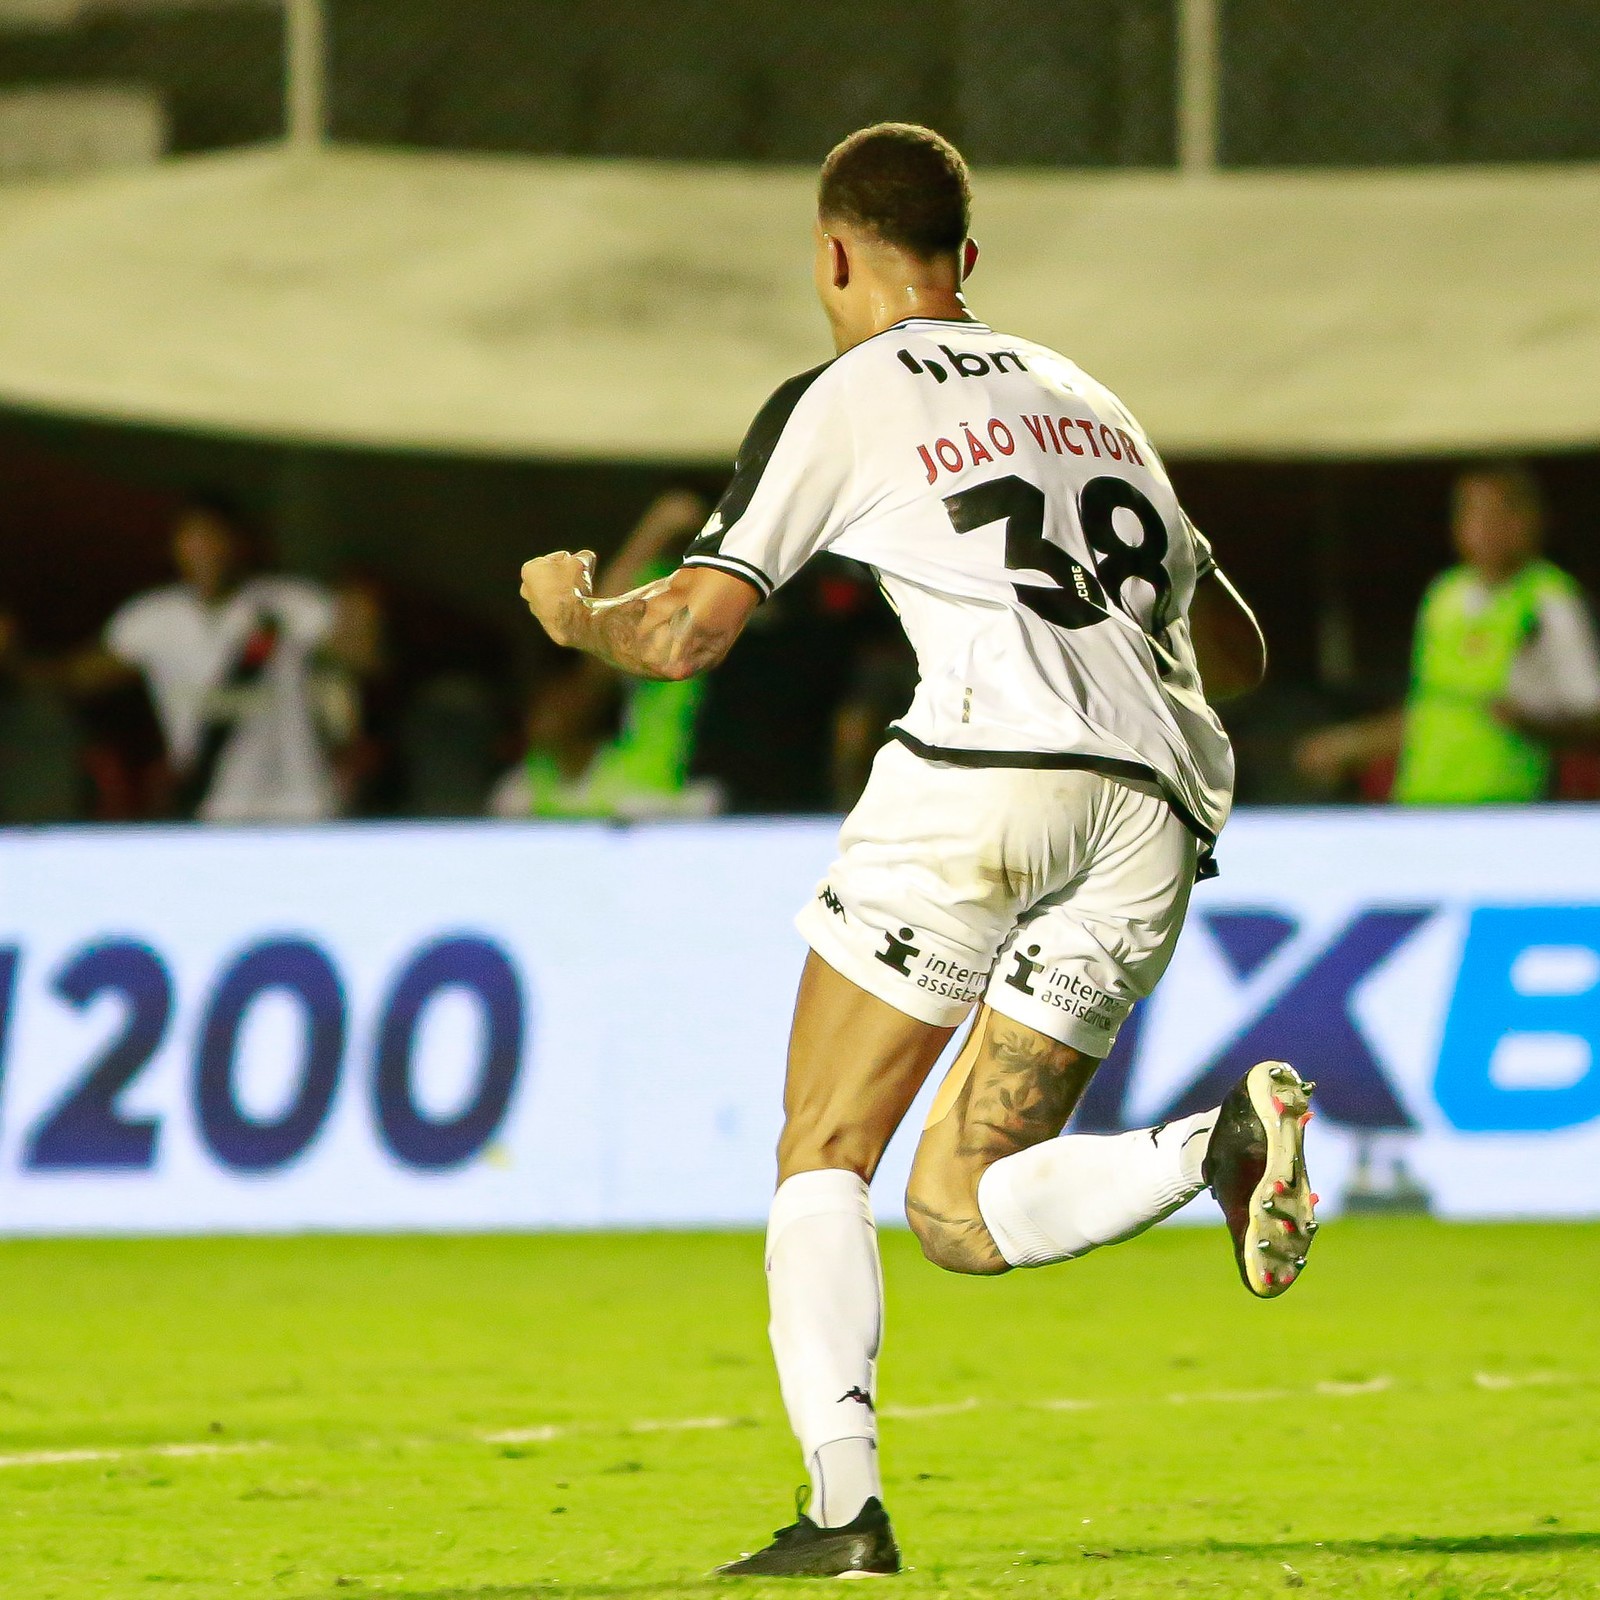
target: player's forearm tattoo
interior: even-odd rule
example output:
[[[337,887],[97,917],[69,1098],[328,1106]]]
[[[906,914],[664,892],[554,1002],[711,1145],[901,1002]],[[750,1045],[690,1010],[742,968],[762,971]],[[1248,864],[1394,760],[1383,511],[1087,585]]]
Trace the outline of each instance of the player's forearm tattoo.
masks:
[[[688,605],[682,605],[663,615],[646,594],[639,593],[597,603],[575,598],[572,612],[567,616],[563,642],[592,654],[623,672],[654,679],[675,679],[694,675],[716,665],[726,653],[732,640],[727,634],[698,625]]]
[[[1060,1132],[1098,1063],[1067,1047],[1045,1039],[1028,1029],[1009,1025],[996,1016],[989,1039],[991,1065],[973,1091],[963,1124],[959,1155],[993,1161],[1054,1137]]]

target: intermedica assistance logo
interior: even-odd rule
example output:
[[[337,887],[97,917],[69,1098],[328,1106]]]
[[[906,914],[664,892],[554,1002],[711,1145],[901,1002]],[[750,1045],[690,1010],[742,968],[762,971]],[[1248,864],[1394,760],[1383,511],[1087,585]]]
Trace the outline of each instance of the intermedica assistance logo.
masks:
[[[1078,972],[1067,967],[1052,966],[1040,959],[1042,947],[1031,943],[1023,949],[1014,951],[1002,958],[1003,980],[1007,985],[1103,1032],[1109,1032],[1113,1026],[1113,1018],[1119,1008],[1114,996],[1086,979]]]
[[[1253,991],[1254,1004],[1154,1115],[1171,1118],[1214,1105],[1243,1069],[1260,1059],[1287,1058],[1318,1084],[1317,1109],[1332,1125],[1377,1131],[1417,1129],[1424,1111],[1465,1135],[1554,1133],[1600,1119],[1600,905],[1480,905],[1467,909],[1414,905],[1367,907],[1347,916],[1331,935],[1310,936],[1293,913],[1272,909],[1215,909],[1196,913],[1185,940],[1203,936],[1241,991]],[[1424,1081],[1412,1075],[1410,1095],[1401,1092],[1403,1077],[1362,1015],[1361,996],[1431,930],[1448,917],[1463,928],[1459,957],[1444,973],[1445,988],[1416,989],[1405,997],[1410,1012],[1439,1020]],[[1149,1004],[1136,1008],[1084,1102],[1078,1126],[1109,1130],[1129,1125],[1130,1087],[1138,1073]],[[1258,987],[1270,971],[1282,974],[1263,994]]]
[[[922,947],[922,936],[907,925],[883,935],[882,947],[874,953],[876,959],[901,976],[910,979],[918,988],[936,996],[964,1002],[974,1002],[980,997],[987,973],[953,958],[925,951]]]

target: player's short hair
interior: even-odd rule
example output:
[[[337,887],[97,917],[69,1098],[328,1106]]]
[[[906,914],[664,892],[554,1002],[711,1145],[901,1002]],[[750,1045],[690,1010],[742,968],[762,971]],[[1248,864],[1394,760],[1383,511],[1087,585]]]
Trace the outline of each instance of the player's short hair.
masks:
[[[1507,503],[1536,524],[1544,522],[1545,498],[1538,476],[1523,462],[1513,458],[1492,458],[1467,463],[1457,475],[1455,493],[1459,496],[1462,485],[1470,480],[1490,480],[1499,487]]]
[[[965,159],[947,139],[929,128],[913,124],[886,122],[863,128],[839,143],[824,160],[819,183],[818,211],[823,223],[838,220],[876,235],[885,242],[924,259],[959,251],[970,231],[970,175]]]

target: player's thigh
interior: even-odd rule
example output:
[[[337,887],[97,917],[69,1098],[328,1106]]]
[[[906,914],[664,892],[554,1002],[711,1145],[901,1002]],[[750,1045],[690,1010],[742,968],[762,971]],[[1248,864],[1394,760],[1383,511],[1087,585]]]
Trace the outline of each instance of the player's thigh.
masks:
[[[1094,850],[1076,881],[1031,908],[1002,946],[975,1026],[938,1095],[917,1153],[908,1194],[908,1214],[931,1257],[961,1271],[1003,1270],[1001,1265],[976,1265],[993,1246],[977,1215],[977,1183],[990,1163],[1059,1134],[1134,1003],[1150,993],[1166,968],[1185,916],[1197,856],[1197,844],[1162,801],[1138,789],[1108,783]]]
[[[1008,861],[1005,838],[1015,807],[1005,776],[928,763],[893,744],[879,753],[866,791],[841,832],[841,852],[796,923],[813,950],[803,978],[793,1037],[780,1165],[784,1173],[822,1167],[846,1167],[868,1175],[954,1028],[968,1016],[1027,891],[1028,872]]]
[[[1157,795],[1107,779],[1106,815],[1077,880],[1042,898],[1022,917],[1000,948],[984,997],[992,1010],[1086,1056],[1104,1059],[1134,1004],[1150,994],[1167,968],[1186,916],[1200,848],[1196,839]]]
[[[784,1099],[785,1120],[779,1146],[779,1182],[799,1171],[849,1169],[870,1181],[888,1143],[949,1039],[954,1028],[910,1016],[850,981],[812,952],[803,971],[792,1030]]]
[[[965,1020],[985,989],[996,953],[1022,910],[1055,885],[1043,878],[1017,822],[1034,810],[1018,792],[1020,775],[927,762],[892,742],[878,754],[866,789],[841,831],[839,854],[795,923],[808,944],[834,971],[904,1014],[949,1029]]]

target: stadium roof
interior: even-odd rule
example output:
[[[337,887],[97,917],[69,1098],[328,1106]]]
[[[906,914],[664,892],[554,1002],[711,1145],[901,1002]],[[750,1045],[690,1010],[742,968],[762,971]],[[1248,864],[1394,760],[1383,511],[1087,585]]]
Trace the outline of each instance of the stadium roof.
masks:
[[[186,159],[90,179],[0,189],[0,403],[50,412],[291,440],[461,453],[704,461],[730,457],[751,414],[778,380],[830,354],[809,281],[810,172],[423,154],[337,147],[312,156],[270,149]],[[984,250],[971,301],[991,324],[1059,346],[1118,389],[1170,455],[1322,458],[1600,445],[1600,167],[1571,167],[1357,174],[982,173],[976,225]]]

